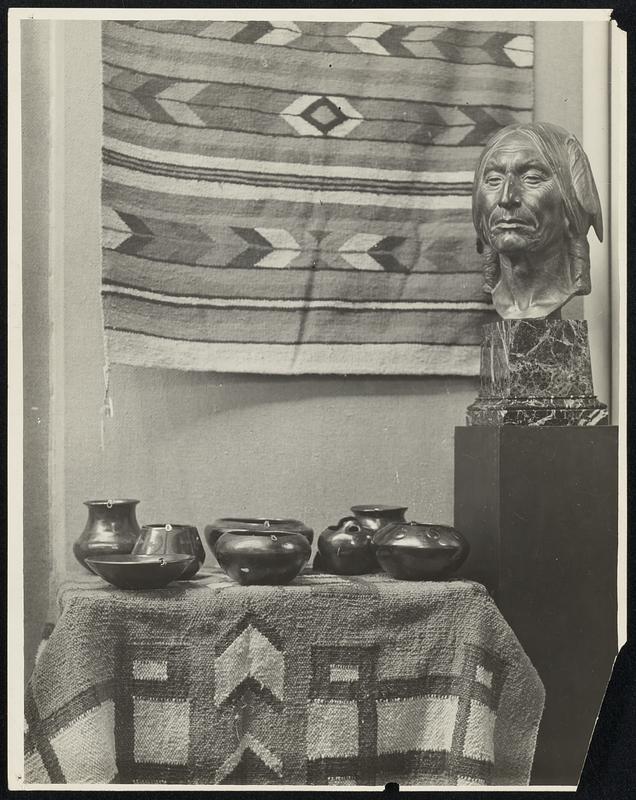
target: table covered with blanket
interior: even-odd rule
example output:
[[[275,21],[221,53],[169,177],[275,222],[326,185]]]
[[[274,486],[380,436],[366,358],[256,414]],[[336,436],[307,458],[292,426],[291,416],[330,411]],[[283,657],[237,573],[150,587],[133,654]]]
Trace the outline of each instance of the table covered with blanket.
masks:
[[[240,587],[218,570],[205,570],[191,581],[181,581],[159,591],[121,591],[90,575],[65,582],[58,593],[59,617],[29,681],[26,696],[25,774],[27,783],[110,783],[356,785],[381,786],[393,781],[408,785],[527,784],[544,700],[543,683],[483,586],[465,581],[407,583],[379,575],[349,578],[306,572],[286,587]]]

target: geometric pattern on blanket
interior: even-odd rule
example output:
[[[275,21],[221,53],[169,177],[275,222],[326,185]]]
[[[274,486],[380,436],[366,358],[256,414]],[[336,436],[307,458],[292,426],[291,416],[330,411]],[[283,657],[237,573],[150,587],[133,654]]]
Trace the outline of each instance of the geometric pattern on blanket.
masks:
[[[541,682],[481,586],[464,581],[414,586],[375,575],[354,579],[308,573],[300,576],[291,587],[238,587],[216,569],[200,578],[156,593],[119,592],[91,579],[61,589],[63,611],[35,668],[26,696],[25,771],[29,783],[136,783],[312,785],[384,785],[388,780],[411,785],[484,785],[527,782],[544,698]],[[390,625],[417,601],[421,623],[403,622],[405,635],[388,635],[387,629],[337,631],[344,606],[362,623],[380,615]],[[191,620],[187,637],[177,631],[187,618]],[[100,622],[108,631],[89,629]],[[450,602],[450,611],[439,613]]]
[[[312,648],[312,679],[307,728],[308,783],[320,785],[376,783],[376,770],[382,781],[399,781],[408,773],[416,783],[426,784],[434,776],[442,774],[459,784],[488,784],[492,776],[494,753],[494,727],[505,667],[498,658],[472,645],[464,646],[464,667],[460,676],[429,676],[407,680],[377,680],[378,647],[319,646]],[[135,646],[127,663],[132,680],[133,705],[120,734],[122,743],[132,744],[132,760],[119,748],[121,777],[143,770],[147,780],[168,781],[187,780],[189,710],[187,664],[182,647],[166,651]],[[234,689],[228,693],[216,683],[216,701],[224,693],[223,702],[239,701],[241,727],[248,724],[245,711],[259,695],[276,710],[280,710],[283,674],[278,669],[284,655],[251,623],[241,626],[249,635],[249,642],[237,636],[223,653],[222,683],[234,682]],[[73,708],[74,720],[66,720],[50,740],[67,782],[81,781],[82,775],[64,774],[65,761],[72,765],[72,753],[79,748],[103,747],[94,732],[114,727],[112,685],[78,698]],[[241,784],[278,783],[282,777],[282,760],[254,736],[244,732],[237,746],[216,772],[215,783]],[[28,758],[35,759],[33,735],[40,722],[31,697],[26,705],[31,741],[27,743]],[[114,760],[102,778],[109,783],[118,771]],[[246,667],[253,657],[262,658],[252,665],[252,675]]]
[[[481,325],[494,317],[483,283],[470,212],[473,169],[485,141],[502,126],[533,119],[533,26],[527,21],[390,23],[144,20],[103,22],[103,304],[106,341],[111,361],[136,365],[229,372],[391,374],[478,374]]]
[[[318,647],[312,650],[313,669],[312,698],[308,733],[309,783],[316,784],[375,782],[375,775],[368,775],[368,764],[375,763],[383,781],[400,781],[400,776],[409,773],[416,782],[426,784],[433,775],[445,774],[454,783],[488,784],[492,776],[494,756],[494,731],[500,691],[504,678],[504,664],[494,656],[472,645],[464,645],[462,673],[457,676],[429,675],[411,679],[377,680],[378,646],[363,648]]]

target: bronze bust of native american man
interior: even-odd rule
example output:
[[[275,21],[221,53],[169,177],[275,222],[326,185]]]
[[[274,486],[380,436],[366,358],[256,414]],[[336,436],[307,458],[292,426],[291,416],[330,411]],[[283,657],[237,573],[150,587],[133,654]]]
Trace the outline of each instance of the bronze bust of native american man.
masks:
[[[587,324],[584,320],[561,320],[561,308],[575,295],[591,293],[588,234],[591,225],[601,240],[603,235],[600,203],[588,160],[576,137],[552,123],[513,124],[497,132],[486,145],[477,165],[473,189],[473,220],[478,236],[478,250],[484,257],[485,290],[492,294],[493,305],[502,319],[484,326],[480,360],[480,395],[467,411],[467,423],[475,425],[595,425],[608,423],[607,408],[594,396]]]
[[[600,202],[588,160],[576,137],[558,126],[547,123],[513,124],[500,130],[488,142],[477,165],[473,190],[473,220],[478,236],[478,250],[484,257],[485,290],[491,293],[494,306],[503,319],[534,319],[560,316],[559,309],[575,295],[589,294],[591,287],[587,234],[591,225],[601,241],[603,234]]]

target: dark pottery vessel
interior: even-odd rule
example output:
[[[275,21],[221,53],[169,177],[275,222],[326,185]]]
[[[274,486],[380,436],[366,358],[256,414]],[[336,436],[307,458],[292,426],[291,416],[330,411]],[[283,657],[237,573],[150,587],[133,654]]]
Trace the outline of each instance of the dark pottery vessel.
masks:
[[[156,589],[165,587],[170,582],[181,578],[183,573],[189,569],[195,560],[194,556],[182,554],[152,556],[148,555],[129,555],[119,554],[89,557],[87,562],[95,573],[108,582],[122,589]]]
[[[85,527],[81,535],[73,546],[73,552],[78,561],[89,571],[94,571],[86,563],[86,557],[93,556],[123,554],[129,554],[133,549],[140,531],[135,512],[135,508],[139,501],[134,499],[116,499],[114,500],[91,500],[84,503],[88,508],[88,519]]]
[[[252,527],[248,530],[240,529],[228,530],[220,536],[216,542],[215,554],[221,568],[234,580],[243,585],[274,585],[287,584],[299,574],[311,555],[311,545],[306,537],[298,532],[263,525]]]
[[[392,522],[405,522],[405,516],[408,507],[385,505],[357,505],[351,507],[351,511],[362,526],[373,531],[377,531],[385,525]]]
[[[132,554],[149,555],[184,554],[193,556],[195,560],[181,575],[179,579],[186,580],[192,578],[199,570],[205,559],[205,551],[196,527],[189,525],[181,525],[169,523],[162,524],[144,525],[133,549]]]
[[[220,518],[210,525],[206,526],[204,530],[204,536],[212,553],[215,552],[216,541],[226,532],[241,530],[248,532],[255,528],[259,529],[266,526],[282,530],[294,532],[302,534],[311,545],[313,541],[314,531],[299,520],[288,518]]]
[[[388,574],[395,578],[405,580],[427,580],[447,577],[463,563],[469,553],[469,544],[459,532],[450,526],[413,522],[387,524],[373,537],[373,547],[379,563]]]
[[[368,574],[381,571],[372,547],[373,533],[369,528],[363,527],[355,517],[344,517],[336,525],[327,527],[320,535],[318,539],[318,550],[313,568],[337,574],[350,575]]]

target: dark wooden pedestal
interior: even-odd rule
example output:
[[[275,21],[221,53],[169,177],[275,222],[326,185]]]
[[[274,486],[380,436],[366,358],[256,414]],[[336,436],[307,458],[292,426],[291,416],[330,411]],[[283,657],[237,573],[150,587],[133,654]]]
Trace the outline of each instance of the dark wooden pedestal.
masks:
[[[455,433],[455,501],[454,524],[471,542],[471,552],[460,574],[486,585],[541,677],[546,688],[546,705],[539,733],[532,777],[532,784],[570,785],[577,784],[617,650],[617,427],[529,427],[512,425],[497,427],[457,427]]]

